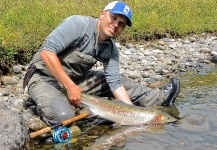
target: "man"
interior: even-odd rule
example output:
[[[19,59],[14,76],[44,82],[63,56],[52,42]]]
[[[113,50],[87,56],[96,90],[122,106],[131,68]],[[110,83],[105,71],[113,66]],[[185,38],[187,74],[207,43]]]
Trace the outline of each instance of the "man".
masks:
[[[169,84],[165,85],[163,90],[157,89],[152,90],[145,86],[137,84],[127,78],[121,76],[119,70],[119,54],[113,38],[121,34],[127,25],[130,27],[132,26],[132,11],[128,5],[123,2],[115,1],[110,3],[101,11],[98,19],[94,19],[90,17],[77,15],[68,17],[56,28],[48,35],[38,52],[34,56],[32,61],[30,62],[31,66],[27,73],[27,77],[29,72],[34,72],[29,81],[24,79],[24,83],[28,83],[28,90],[30,97],[34,100],[37,105],[37,111],[44,121],[49,125],[54,125],[58,124],[62,121],[73,117],[75,113],[73,105],[76,106],[81,103],[81,92],[105,97],[113,97],[116,99],[131,105],[133,101],[139,98],[139,105],[143,106],[160,105],[168,106],[174,103],[179,91],[179,80],[176,78],[172,78]],[[97,61],[103,62],[104,72],[96,71],[91,69]],[[63,89],[67,91],[67,97],[63,93]]]

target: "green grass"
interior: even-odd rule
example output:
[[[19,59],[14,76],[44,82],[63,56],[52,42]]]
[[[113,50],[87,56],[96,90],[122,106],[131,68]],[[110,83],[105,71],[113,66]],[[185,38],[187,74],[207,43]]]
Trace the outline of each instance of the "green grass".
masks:
[[[9,48],[10,52],[10,55],[17,55],[17,52],[24,51],[24,60],[27,61],[31,58],[32,53],[36,51],[45,38],[62,20],[71,15],[78,14],[98,17],[100,10],[102,10],[108,2],[112,0],[83,0],[81,1],[75,0],[17,0],[0,0],[0,49],[3,53],[0,57],[1,60],[5,58],[3,55]],[[138,39],[143,39],[148,36],[150,37],[157,33],[162,34],[166,32],[172,32],[180,36],[190,33],[194,33],[198,34],[205,31],[217,31],[217,0],[124,0],[133,9],[133,27],[125,30],[120,38],[125,38],[125,40]],[[15,59],[18,57],[9,57]],[[16,63],[19,60],[15,60]]]

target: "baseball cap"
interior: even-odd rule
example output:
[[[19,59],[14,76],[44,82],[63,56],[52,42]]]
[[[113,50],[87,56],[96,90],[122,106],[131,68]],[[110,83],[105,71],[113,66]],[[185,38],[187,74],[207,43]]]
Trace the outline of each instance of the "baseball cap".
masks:
[[[104,8],[104,10],[108,10],[112,13],[115,14],[119,14],[123,15],[127,17],[127,24],[130,28],[132,25],[132,20],[131,22],[132,16],[132,11],[129,6],[125,3],[120,1],[114,1],[110,3]]]

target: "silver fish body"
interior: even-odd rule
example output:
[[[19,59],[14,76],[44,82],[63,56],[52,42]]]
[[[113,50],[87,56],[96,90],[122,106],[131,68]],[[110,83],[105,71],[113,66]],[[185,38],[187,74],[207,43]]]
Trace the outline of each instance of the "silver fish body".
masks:
[[[142,107],[131,105],[126,104],[122,102],[117,102],[97,97],[84,94],[82,94],[82,103],[89,107],[92,113],[101,117],[109,120],[122,125],[138,125],[154,123],[166,123],[176,121],[176,119],[168,114],[165,113],[159,110],[151,108],[152,107]]]

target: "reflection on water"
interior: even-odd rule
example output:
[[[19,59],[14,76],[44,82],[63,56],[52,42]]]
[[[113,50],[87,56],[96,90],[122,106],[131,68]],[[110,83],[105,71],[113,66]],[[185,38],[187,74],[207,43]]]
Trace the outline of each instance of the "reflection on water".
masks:
[[[126,139],[129,137],[135,136],[135,137],[140,135],[143,132],[149,132],[151,133],[158,132],[163,129],[164,125],[162,124],[150,124],[150,125],[132,126],[124,126],[118,129],[117,129],[107,132],[107,135],[105,135],[95,141],[95,143],[88,149],[103,149],[108,148],[112,146],[123,146],[123,144],[125,144]]]

